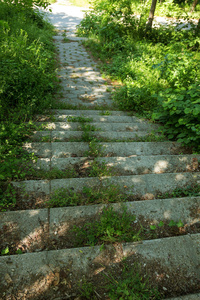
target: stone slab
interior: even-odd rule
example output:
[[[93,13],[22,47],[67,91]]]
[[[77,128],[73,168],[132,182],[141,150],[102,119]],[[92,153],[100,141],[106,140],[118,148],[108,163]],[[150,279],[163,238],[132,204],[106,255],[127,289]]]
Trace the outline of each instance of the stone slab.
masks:
[[[52,131],[52,141],[55,142],[66,142],[70,140],[71,139],[81,139],[82,137],[82,132],[80,131]]]
[[[109,167],[114,167],[117,172],[121,175],[131,175],[152,174],[170,173],[191,172],[199,170],[198,162],[200,159],[200,155],[161,155],[155,156],[148,156],[122,157],[101,157],[95,158],[95,161],[105,164]],[[59,169],[66,169],[76,164],[81,164],[89,159],[86,157],[70,157],[66,158],[52,158],[51,163],[49,158],[43,159],[38,159],[36,163],[34,164],[36,168],[41,169],[49,169],[51,164],[52,168],[56,167]]]
[[[57,143],[56,142],[52,143],[52,158],[58,158],[73,157],[80,156],[78,157],[85,156],[85,152],[89,150],[89,146],[88,143],[80,142],[61,142]]]
[[[44,143],[38,142],[34,142],[32,143],[26,143],[23,145],[23,149],[27,151],[28,153],[32,153],[36,156],[42,158],[47,158],[51,157],[51,143],[45,142]]]
[[[144,265],[147,263],[153,266],[155,271],[159,274],[160,266],[158,270],[156,263],[160,265],[165,271],[164,276],[177,278],[183,274],[188,279],[187,283],[190,287],[194,286],[196,280],[199,275],[199,256],[197,253],[197,243],[195,242],[200,240],[200,235],[183,236],[146,241],[138,243],[129,243],[116,246],[105,246],[102,251],[101,246],[59,250],[46,251],[37,253],[29,253],[21,255],[8,256],[0,257],[0,288],[2,293],[6,293],[15,291],[20,292],[24,292],[28,289],[29,295],[40,296],[54,284],[56,280],[56,274],[62,272],[66,272],[79,281],[85,275],[91,273],[91,277],[103,271],[107,267],[119,263],[125,258],[136,260],[141,259]],[[167,277],[166,278],[166,289],[167,287]]]
[[[44,245],[47,240],[48,236],[48,231],[49,227],[48,220],[48,209],[37,209],[33,210],[0,212],[0,232],[2,232],[1,237],[3,234],[3,239],[1,240],[1,244],[0,248],[4,250],[7,246],[10,247],[14,243],[16,248],[25,251],[25,252],[40,251],[43,249]]]
[[[90,118],[90,115],[92,119],[94,116],[96,120],[96,116],[108,113],[113,116],[126,116],[127,114],[126,112],[110,110],[111,111],[104,110],[106,111],[100,110],[66,110],[52,109],[52,113],[53,112],[55,116],[58,115],[76,116],[81,116],[83,115]]]
[[[124,126],[129,126],[125,123],[137,123],[136,124],[133,124],[134,127],[134,125],[136,126],[138,122],[143,124],[144,122],[141,122],[139,118],[132,116],[114,115],[108,116],[96,115],[90,114],[90,110],[88,113],[83,116],[93,119],[95,123],[120,123],[124,124]],[[55,119],[58,120],[67,121],[69,115],[61,114],[57,115],[54,115]],[[150,125],[157,127],[157,125],[149,123],[146,122],[147,127],[148,126],[152,126]],[[72,116],[77,116],[75,115],[69,114]],[[122,125],[118,125],[119,127]],[[78,115],[81,116],[81,115],[82,114]],[[117,128],[117,124],[116,125]],[[130,125],[131,127],[131,124]]]
[[[149,220],[153,224],[157,224],[161,221],[170,221],[172,220],[177,222],[180,220],[185,224],[191,225],[199,222],[200,213],[196,212],[200,204],[200,197],[185,197],[187,198],[164,199],[147,200],[143,201],[127,202],[122,204],[118,203],[113,204],[109,204],[109,207],[113,207],[114,211],[121,212],[123,207],[127,207],[127,212],[133,214],[136,218],[136,223],[141,216],[145,220]],[[54,208],[50,209],[50,236],[53,238],[59,238],[60,234],[62,236],[67,235],[68,229],[74,222],[78,222],[81,220],[85,220],[85,223],[91,217],[95,217],[95,215],[101,214],[103,210],[107,205],[100,204],[102,205],[77,206],[75,207],[70,207]],[[192,214],[192,210],[194,213]]]
[[[124,174],[129,175],[127,174],[133,175],[148,174],[153,173],[157,174],[166,173],[174,173],[199,171],[199,167],[200,155],[149,155],[151,156],[121,157],[106,157],[96,159],[100,163],[105,163],[109,167],[114,167],[121,175]]]
[[[41,194],[48,195],[50,194],[50,181],[46,180],[26,180],[28,181],[12,182],[12,184],[13,186],[21,190],[21,196],[25,195],[27,197],[33,193],[37,195],[37,194]]]
[[[151,194],[151,199],[155,198],[157,194],[168,193],[172,192],[175,189],[187,188],[189,186],[196,184],[200,184],[200,174],[196,172],[192,173],[176,173],[156,174],[134,175],[127,176],[123,176],[101,177],[100,179],[95,177],[77,178],[59,179],[55,179],[50,181],[40,180],[34,180],[18,182],[13,182],[13,186],[20,188],[26,192],[24,193],[37,193],[35,194],[43,193],[47,195],[55,190],[64,188],[69,189],[76,191],[80,191],[84,186],[93,187],[93,188],[97,186],[100,187],[101,185],[106,186],[111,184],[117,186],[121,187],[124,192],[141,198],[148,199],[148,195]]]

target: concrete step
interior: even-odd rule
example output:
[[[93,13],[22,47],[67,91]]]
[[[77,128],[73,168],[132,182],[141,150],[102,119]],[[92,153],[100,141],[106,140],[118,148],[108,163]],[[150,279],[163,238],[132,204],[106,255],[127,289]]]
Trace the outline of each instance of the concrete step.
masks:
[[[93,126],[95,131],[107,131],[128,132],[133,132],[137,133],[139,131],[145,131],[148,133],[154,130],[158,132],[159,127],[153,124],[152,125],[148,125],[144,123],[130,123],[110,122],[106,123],[102,122],[88,122],[84,124],[86,125],[84,126]],[[65,121],[67,122],[42,122],[42,128],[48,130],[54,130],[58,131],[62,130],[74,131],[78,131],[82,130],[81,124],[78,122],[69,122]],[[40,123],[36,123],[39,125],[40,127]]]
[[[106,115],[92,114],[89,110],[87,114],[71,114],[73,113],[66,114],[56,113],[51,116],[51,118],[53,118],[55,122],[70,122],[70,121],[70,117],[72,121],[71,122],[73,122],[73,118],[74,118],[74,122],[76,117],[80,117],[82,116],[86,118],[87,122],[90,120],[92,120],[89,122],[104,123],[132,123],[129,125],[136,123],[140,123],[148,125],[148,126],[152,124],[146,121],[135,116],[133,116],[117,115],[117,111],[115,114],[116,115]],[[38,118],[44,121],[46,119],[48,119],[48,115],[46,116],[38,116]],[[156,127],[159,127],[157,126],[159,125],[151,123]]]
[[[103,276],[110,274],[112,269],[115,275],[120,271],[120,264],[126,257],[129,265],[133,265],[137,262],[141,263],[142,269],[148,277],[151,282],[155,282],[166,293],[173,295],[174,291],[182,295],[186,289],[196,291],[199,286],[199,264],[200,254],[199,250],[200,242],[200,234],[193,234],[191,235],[144,241],[133,243],[110,245],[89,247],[47,251],[17,255],[0,257],[0,275],[2,279],[0,283],[0,289],[3,296],[10,293],[15,294],[19,297],[22,295],[26,297],[37,299],[38,296],[49,299],[48,292],[54,293],[54,299],[62,294],[61,287],[65,287],[64,291],[69,297],[76,296],[79,290],[77,285],[83,278],[96,279],[95,282],[101,282]],[[76,293],[73,295],[75,287]]]
[[[82,140],[83,131],[71,131],[71,127],[69,131],[68,130],[60,131],[39,131],[35,132],[33,136],[30,137],[30,140],[34,142],[45,142],[49,141],[62,142],[66,142],[74,140]],[[112,130],[104,132],[98,131],[93,131],[90,133],[90,137],[101,140],[117,142],[124,141],[128,141],[126,142],[137,140],[140,138],[144,138],[152,137],[150,130],[133,132],[119,132],[111,131]],[[155,136],[159,137],[161,135],[157,134],[152,135],[155,137]]]
[[[96,145],[101,147],[101,156],[116,157],[137,156],[146,155],[168,155],[181,154],[187,152],[186,150],[177,143],[169,142],[117,142],[113,143],[97,143]],[[57,142],[50,143],[46,142],[40,143],[34,142],[32,143],[25,143],[23,147],[27,152],[32,153],[41,158],[56,158],[77,157],[77,156],[81,157],[85,156],[85,152],[89,150],[89,144],[82,142],[63,142],[55,143]]]
[[[114,168],[113,171],[115,171],[120,175],[137,175],[154,173],[155,174],[166,173],[191,172],[195,171],[199,171],[199,167],[200,155],[160,155],[154,156],[150,156],[136,157],[103,157],[95,158],[95,161],[101,164],[104,164],[108,167]],[[85,157],[70,157],[68,158],[39,159],[35,162],[34,166],[38,169],[50,170],[50,168],[56,168],[62,170],[64,170],[78,166],[80,167],[87,162],[91,163],[94,161]]]
[[[62,104],[71,105],[75,106],[75,110],[77,108],[82,108],[83,105],[85,109],[86,108],[91,109],[99,108],[99,106],[111,109],[113,107],[113,103],[111,99],[106,97],[105,95],[104,99],[101,95],[93,95],[93,94],[89,97],[84,97],[84,95],[77,96],[73,95],[75,96],[72,95],[68,97],[60,99],[59,100],[58,102]]]
[[[109,110],[66,110],[52,109],[52,114],[55,116],[63,115],[68,116],[83,116],[91,118],[95,118],[97,116],[103,116],[107,115],[112,116],[127,116],[127,113],[122,111]],[[45,118],[49,115],[43,115],[44,119]],[[38,115],[38,117],[41,117],[41,115]]]
[[[82,191],[83,187],[89,187],[93,188],[103,186],[111,185],[111,184],[121,188],[126,194],[133,195],[136,200],[137,198],[144,199],[148,199],[150,194],[150,199],[156,198],[157,195],[165,193],[169,193],[178,188],[180,189],[186,187],[200,184],[200,173],[196,172],[191,173],[175,173],[153,174],[138,175],[122,176],[118,176],[104,177],[100,178],[94,177],[58,179],[50,180],[32,180],[17,182],[12,182],[13,186],[22,190],[27,194],[31,194],[40,195],[38,194],[48,195],[56,190],[61,189],[71,189],[75,192],[78,191]]]
[[[1,241],[1,245],[0,249],[4,249],[9,245],[16,249],[22,248],[24,253],[36,252],[44,250],[48,250],[52,241],[56,239],[60,244],[59,249],[71,246],[69,238],[67,238],[69,232],[75,224],[78,225],[80,221],[84,223],[92,219],[97,219],[107,205],[102,205],[67,207],[45,209],[41,209],[5,212],[1,213],[0,225]],[[133,214],[136,218],[136,223],[141,223],[145,228],[148,224],[157,225],[161,221],[168,223],[172,220],[175,222],[182,221],[186,230],[190,226],[196,226],[196,230],[200,230],[199,222],[200,214],[199,210],[200,202],[200,197],[184,197],[186,198],[160,199],[139,201],[124,203],[123,206],[119,203],[108,205],[115,211],[120,213],[122,211],[122,207],[126,207],[128,213]]]

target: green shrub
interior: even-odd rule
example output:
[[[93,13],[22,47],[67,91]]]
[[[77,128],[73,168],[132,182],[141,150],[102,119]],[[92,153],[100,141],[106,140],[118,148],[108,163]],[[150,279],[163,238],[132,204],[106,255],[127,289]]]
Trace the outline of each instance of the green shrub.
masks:
[[[45,21],[43,15],[36,10],[31,9],[33,4],[44,5],[39,1],[31,1],[27,0],[23,5],[17,2],[13,3],[8,1],[4,2],[0,2],[0,209],[5,209],[15,205],[16,199],[15,193],[8,183],[12,180],[21,180],[26,176],[22,166],[33,157],[27,153],[22,149],[22,144],[33,129],[32,123],[28,121],[32,118],[34,113],[40,113],[51,106],[53,95],[56,89],[55,58],[55,50],[52,39],[53,33],[53,26]]]
[[[53,34],[53,29],[46,25],[41,16],[30,9],[27,9],[23,12],[18,12],[17,8],[4,5],[5,4],[0,3],[0,7],[7,8],[9,12],[12,11],[11,15],[13,18],[11,21],[10,16],[0,14],[5,20],[1,20],[1,30],[3,33],[3,37],[0,44],[0,102],[1,112],[5,112],[11,109],[10,108],[26,106],[26,110],[30,110],[31,113],[35,112],[38,108],[42,109],[49,104],[49,101],[55,87],[54,80],[55,82],[54,65],[54,54],[52,46],[50,48],[47,42]],[[17,14],[13,16],[13,10]]]
[[[159,93],[158,100],[159,105],[157,111],[153,113],[153,119],[161,122],[165,124],[164,132],[167,134],[170,139],[176,139],[180,142],[184,144],[189,146],[193,146],[195,149],[200,150],[200,92],[200,84],[193,84],[187,89],[183,87],[179,89],[174,89],[170,88],[165,91]]]

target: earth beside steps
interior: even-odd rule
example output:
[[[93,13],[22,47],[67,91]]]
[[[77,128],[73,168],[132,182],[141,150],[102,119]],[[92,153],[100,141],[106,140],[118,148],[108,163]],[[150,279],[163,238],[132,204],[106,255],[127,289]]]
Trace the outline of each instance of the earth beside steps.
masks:
[[[148,278],[149,282],[156,286],[162,291],[163,298],[184,299],[200,299],[200,281],[200,221],[200,195],[181,194],[182,190],[198,186],[200,182],[199,165],[200,155],[195,155],[175,142],[165,140],[162,136],[162,127],[113,108],[111,93],[114,87],[103,79],[95,63],[88,55],[79,38],[64,39],[62,32],[54,38],[58,48],[61,65],[58,73],[62,88],[62,93],[57,100],[57,105],[67,109],[53,109],[48,115],[38,116],[37,120],[40,130],[36,131],[24,145],[24,149],[38,158],[31,167],[36,171],[27,181],[12,182],[18,193],[18,201],[15,211],[0,212],[0,231],[1,245],[14,250],[11,254],[0,257],[0,299],[109,299],[105,293],[105,274],[115,274],[120,278],[124,260],[129,267],[139,263],[141,273]],[[84,229],[84,223],[97,221],[109,208],[111,213],[134,216],[130,230],[135,230],[133,236],[145,227],[143,236],[138,241],[130,240],[124,242],[112,237],[103,243],[98,242],[93,246],[91,241],[80,246],[77,240],[77,231],[72,231],[74,225]],[[95,287],[91,298],[81,297],[80,286],[84,281],[93,283]],[[22,254],[15,254],[19,248]]]

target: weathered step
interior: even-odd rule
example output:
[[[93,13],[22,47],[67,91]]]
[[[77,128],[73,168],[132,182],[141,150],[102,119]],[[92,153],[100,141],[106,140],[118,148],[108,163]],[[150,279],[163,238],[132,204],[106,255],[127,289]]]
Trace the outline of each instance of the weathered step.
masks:
[[[178,143],[170,142],[117,142],[113,143],[96,143],[101,147],[101,155],[104,156],[114,157],[118,156],[125,157],[123,156],[160,155],[170,155],[184,153],[185,149],[181,147]],[[37,157],[48,158],[50,157],[57,158],[71,157],[78,156],[82,157],[85,156],[85,152],[89,150],[89,144],[82,142],[78,142],[40,143],[35,142],[31,143],[25,143],[23,147],[26,150],[30,153],[34,153]]]
[[[83,116],[83,121],[85,117],[86,122],[90,120],[97,123],[143,123],[149,126],[149,125],[153,125],[156,127],[158,127],[158,125],[151,123],[147,123],[147,121],[145,121],[134,116],[108,115],[96,115],[90,114],[90,112],[89,111],[87,115],[82,115],[72,114],[72,113],[68,115],[62,114],[55,114],[51,117],[55,120],[53,121],[62,122],[69,122],[71,117],[72,123],[73,121],[73,117],[75,122],[76,118],[77,117],[81,118],[79,117]],[[41,120],[45,121],[45,116],[41,116]],[[46,119],[48,119],[48,116],[46,116]],[[40,118],[39,115],[38,118]]]
[[[158,155],[156,156],[130,157],[103,157],[95,158],[95,161],[101,164],[104,164],[108,167],[114,168],[114,170],[120,175],[135,175],[155,173],[160,174],[160,173],[187,172],[199,171],[200,155]],[[89,162],[93,162],[86,157],[70,157],[68,158],[61,158],[45,159],[38,159],[35,165],[36,168],[40,168],[45,170],[49,170],[51,168],[56,168],[61,170],[65,170],[76,166],[80,166],[88,161]]]
[[[87,122],[86,121],[85,126],[90,126],[94,127],[95,130],[100,131],[109,131],[128,132],[132,132],[145,131],[149,133],[153,130],[157,130],[158,126],[153,124],[137,123],[131,123],[111,122],[106,123],[104,122]],[[82,130],[82,127],[80,122],[69,122],[65,121],[67,122],[42,122],[42,128],[49,130],[57,130],[55,131],[64,130],[77,131]],[[40,122],[36,124],[40,125]]]
[[[107,115],[114,116],[127,116],[127,113],[122,111],[106,110],[63,110],[53,109],[51,110],[54,116],[58,115],[73,116],[83,116],[91,118],[95,118],[97,116],[103,116]],[[48,117],[45,114],[44,118]]]
[[[89,108],[93,109],[96,107],[98,108],[99,106],[107,108],[107,107],[111,108],[113,105],[113,103],[111,99],[110,100],[110,96],[104,97],[101,95],[94,95],[92,94],[89,98],[87,94],[87,98],[83,96],[70,95],[66,98],[59,99],[59,103],[69,105],[76,105],[74,106],[79,107],[83,106],[86,108],[91,109]],[[68,93],[67,94],[68,96]]]
[[[149,155],[151,156],[123,157],[109,157],[99,158],[96,160],[100,163],[105,163],[109,167],[113,167],[120,174],[133,175],[148,174],[155,173],[153,174],[169,173],[188,172],[199,171],[200,167],[199,166],[200,159],[200,155]],[[63,163],[64,166],[64,160]]]
[[[103,186],[111,185],[115,185],[122,188],[124,192],[137,197],[147,199],[151,194],[151,198],[156,198],[156,195],[166,193],[172,192],[174,189],[187,187],[193,185],[200,185],[200,173],[195,172],[193,173],[175,173],[153,174],[138,175],[122,176],[104,177],[100,179],[95,177],[85,178],[54,179],[49,181],[47,180],[33,180],[17,182],[13,182],[14,186],[23,190],[29,194],[35,193],[36,194],[40,194],[42,193],[48,195],[52,192],[56,190],[65,188],[67,189],[71,189],[74,191],[81,191],[85,186],[93,188]]]
[[[133,132],[120,132],[112,131],[112,129],[109,131],[94,131],[90,132],[90,137],[97,139],[108,141],[118,142],[123,141],[132,141],[137,140],[140,138],[146,139],[144,138],[152,137],[150,130]],[[36,142],[45,142],[49,141],[62,142],[66,142],[78,139],[78,140],[82,140],[83,132],[84,131],[72,131],[70,127],[69,126],[70,130],[58,131],[51,131],[53,132],[45,131],[38,131],[33,134],[30,138],[31,141]],[[153,134],[153,138],[161,136],[158,134]],[[108,128],[105,129],[108,130]],[[103,128],[98,128],[101,129]]]
[[[89,206],[66,207],[46,209],[41,209],[18,211],[2,212],[0,222],[0,234],[1,242],[0,251],[8,246],[15,254],[16,249],[21,249],[24,253],[29,252],[33,252],[52,249],[52,241],[56,239],[57,241],[57,249],[67,248],[71,245],[69,232],[73,227],[74,224],[79,224],[79,222],[87,222],[92,219],[97,219],[107,205],[95,205]],[[136,223],[141,223],[145,228],[146,224],[156,225],[161,221],[168,223],[172,220],[175,222],[182,221],[186,230],[191,226],[196,226],[196,231],[200,230],[199,220],[200,216],[199,208],[200,204],[200,197],[186,197],[184,198],[147,200],[124,203],[123,206],[119,203],[108,205],[115,211],[120,213],[125,206],[127,209],[127,213],[129,213],[136,217]]]
[[[160,289],[169,295],[185,294],[189,291],[199,291],[199,284],[200,234],[191,235],[144,241],[137,243],[131,243],[112,245],[105,245],[103,249],[99,246],[59,250],[46,251],[35,253],[27,253],[22,255],[4,256],[0,257],[0,288],[2,295],[6,296],[13,295],[17,298],[22,295],[26,297],[37,299],[38,296],[49,299],[48,292],[54,292],[54,298],[62,296],[63,286],[65,294],[72,296],[75,288],[75,297],[78,290],[76,283],[80,282],[83,277],[95,279],[95,282],[101,282],[102,278],[106,274],[112,274],[110,270],[114,270],[114,276],[119,272],[120,264],[124,258],[128,258],[128,264],[132,265],[139,262],[144,266],[146,274],[151,282],[156,282]],[[97,286],[97,293],[99,291]]]

